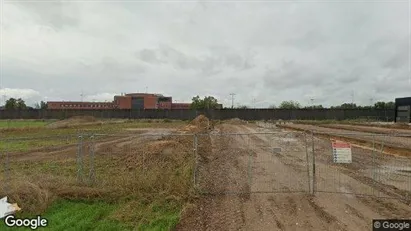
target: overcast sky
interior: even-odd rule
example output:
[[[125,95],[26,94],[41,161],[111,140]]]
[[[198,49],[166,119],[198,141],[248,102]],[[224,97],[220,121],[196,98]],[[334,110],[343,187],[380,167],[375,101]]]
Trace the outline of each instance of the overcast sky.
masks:
[[[306,106],[313,98],[315,104],[331,105],[352,101],[352,94],[356,103],[365,105],[378,100],[392,100],[396,97],[411,96],[410,69],[410,53],[409,6],[407,1],[388,2],[293,2],[197,2],[135,2],[129,1],[97,2],[87,1],[65,2],[30,2],[4,1],[2,9],[2,70],[0,95],[22,97],[30,104],[42,100],[79,100],[82,89],[86,100],[111,101],[114,95],[123,92],[145,92],[160,93],[171,96],[179,102],[190,102],[193,95],[212,95],[227,106],[231,105],[230,93],[235,93],[235,104],[263,107],[273,104],[278,105],[284,100],[296,100]]]

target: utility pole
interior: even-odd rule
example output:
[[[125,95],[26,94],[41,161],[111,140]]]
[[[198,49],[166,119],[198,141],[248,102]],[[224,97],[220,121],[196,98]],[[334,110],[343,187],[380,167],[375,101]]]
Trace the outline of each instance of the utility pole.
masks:
[[[83,90],[82,90],[80,95],[81,97],[81,102],[83,102],[83,98],[84,94],[83,95]]]
[[[230,93],[232,101],[232,105],[231,107],[233,110],[234,106],[234,96],[237,94],[233,93]]]
[[[354,105],[354,91],[351,92],[352,101],[352,105]]]

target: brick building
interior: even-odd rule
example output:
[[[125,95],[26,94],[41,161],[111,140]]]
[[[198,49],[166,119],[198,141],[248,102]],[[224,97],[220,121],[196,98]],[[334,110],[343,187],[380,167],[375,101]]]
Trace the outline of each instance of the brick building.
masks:
[[[48,109],[111,109],[115,108],[115,105],[111,102],[78,102],[70,101],[66,102],[56,101],[48,101],[47,104]]]
[[[47,102],[48,108],[51,109],[110,109],[189,109],[191,104],[189,103],[172,103],[172,97],[164,96],[160,94],[138,93],[129,93],[115,96],[113,102],[73,102],[55,101],[51,101]]]
[[[171,105],[171,109],[190,109],[191,104],[189,103],[174,103]]]

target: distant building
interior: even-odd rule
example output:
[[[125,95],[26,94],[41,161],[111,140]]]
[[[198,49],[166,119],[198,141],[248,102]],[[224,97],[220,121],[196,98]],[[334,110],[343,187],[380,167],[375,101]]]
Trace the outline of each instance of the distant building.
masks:
[[[171,105],[171,109],[190,109],[191,103],[174,103]]]
[[[120,109],[171,109],[172,101],[172,97],[166,97],[160,94],[135,93],[131,93],[123,95],[114,97],[114,104]]]
[[[93,109],[97,110],[102,109],[190,109],[191,103],[172,103],[172,97],[164,96],[160,94],[140,93],[128,93],[128,94],[115,95],[113,102],[90,102],[52,101],[47,102],[48,109]]]
[[[50,109],[97,109],[95,110],[102,109],[113,109],[115,105],[111,102],[84,102],[66,101],[68,102],[62,101],[48,101],[47,104],[47,108]]]
[[[395,101],[395,122],[400,122],[411,123],[411,97],[406,97],[408,98],[396,98]]]

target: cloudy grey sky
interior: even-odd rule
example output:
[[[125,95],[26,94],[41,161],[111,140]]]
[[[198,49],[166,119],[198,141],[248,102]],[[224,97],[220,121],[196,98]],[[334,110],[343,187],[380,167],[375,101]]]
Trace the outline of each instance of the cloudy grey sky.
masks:
[[[2,7],[2,70],[0,95],[21,96],[30,104],[40,100],[79,100],[82,89],[86,100],[112,100],[113,95],[123,92],[142,92],[146,91],[170,95],[179,102],[190,102],[194,95],[213,95],[226,105],[231,105],[230,93],[236,93],[235,104],[255,105],[261,107],[279,103],[284,100],[296,100],[306,106],[313,97],[316,104],[330,105],[351,102],[353,91],[356,104],[369,104],[371,100],[392,100],[396,97],[411,96],[409,45],[410,40],[409,1],[366,2],[362,1],[339,2],[321,1],[283,1],[279,2],[257,1],[208,2],[204,1],[143,2],[121,1],[75,1],[71,2],[11,1],[4,0]]]

